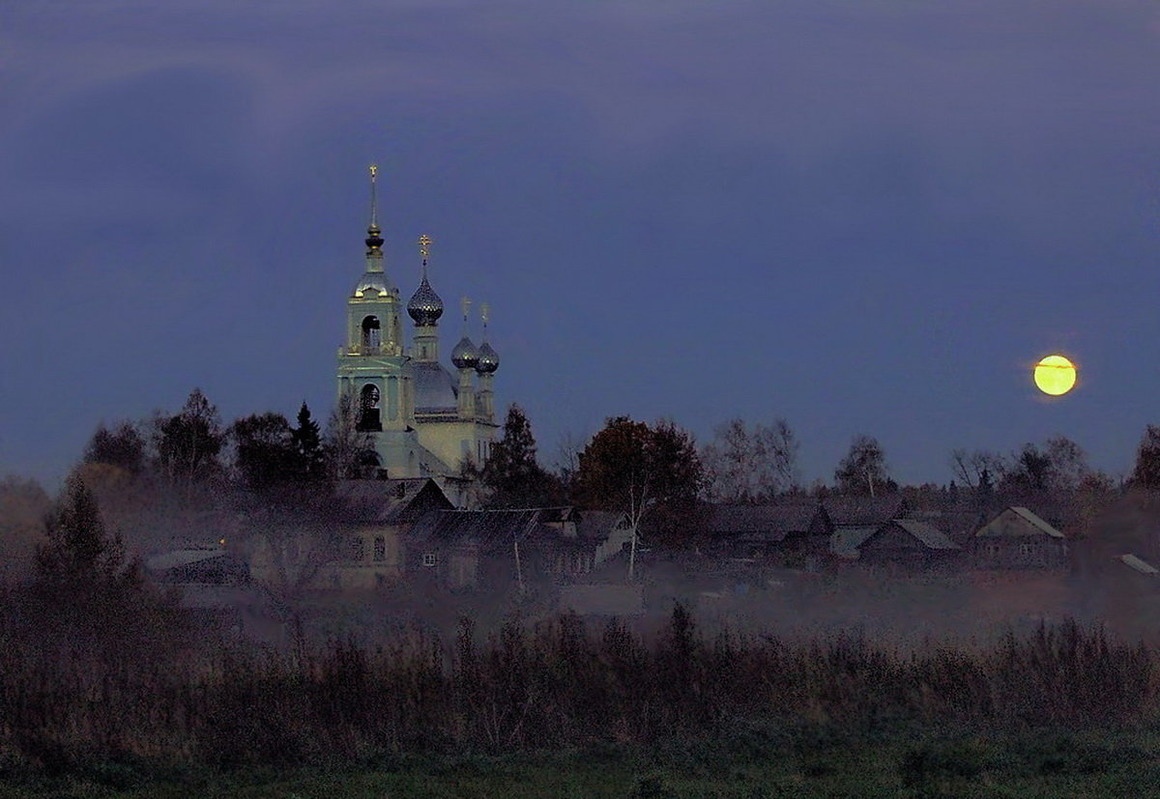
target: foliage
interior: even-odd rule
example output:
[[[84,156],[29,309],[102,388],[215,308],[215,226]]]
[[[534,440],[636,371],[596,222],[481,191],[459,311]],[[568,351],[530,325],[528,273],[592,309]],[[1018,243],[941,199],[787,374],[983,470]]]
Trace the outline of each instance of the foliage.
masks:
[[[759,423],[749,429],[743,420],[736,418],[716,428],[714,440],[701,449],[701,457],[706,473],[706,493],[711,501],[731,503],[755,503],[767,501],[778,494],[794,487],[797,481],[796,462],[799,444],[785,419],[777,419],[770,427]]]
[[[313,417],[307,404],[303,402],[296,418],[297,425],[291,432],[292,445],[296,460],[295,471],[300,480],[306,482],[317,482],[326,478],[325,452],[322,442],[320,427]]]
[[[74,474],[67,480],[63,496],[54,514],[45,522],[47,541],[37,549],[35,565],[36,575],[41,582],[72,586],[108,583],[124,579],[132,582],[138,579],[136,564],[127,564],[123,545],[118,536],[107,536],[96,499],[78,475]]]
[[[575,489],[576,502],[586,507],[627,513],[636,529],[647,519],[647,530],[657,544],[677,545],[690,534],[690,518],[703,484],[703,469],[692,436],[669,421],[662,421],[653,426],[623,416],[607,419],[605,427],[594,436],[580,454]]]
[[[1060,491],[1075,491],[1092,471],[1087,463],[1086,454],[1075,442],[1063,436],[1056,436],[1046,441],[1042,449],[1029,441],[1012,459],[998,486],[1001,492],[1020,494],[1031,492]]]
[[[233,441],[235,450],[235,467],[242,481],[255,491],[267,491],[294,479],[296,475],[297,455],[289,422],[282,414],[270,412],[248,416],[237,420],[228,429],[228,436]]]
[[[323,442],[323,451],[327,475],[332,480],[356,479],[373,476],[375,470],[381,463],[374,445],[374,439],[370,432],[359,430],[360,411],[357,402],[350,394],[342,394],[329,418],[326,432]]]
[[[839,464],[834,474],[838,489],[844,493],[870,495],[897,490],[897,486],[889,478],[884,451],[876,438],[862,434],[855,436],[846,455]]]
[[[145,465],[145,442],[135,426],[127,421],[123,421],[110,431],[102,422],[98,427],[86,447],[83,456],[83,461],[87,463],[100,463],[116,466],[134,474],[139,473]]]
[[[189,484],[217,473],[222,468],[218,459],[225,439],[217,409],[208,400],[199,388],[194,388],[181,411],[173,416],[158,418],[156,427],[157,451],[163,471],[174,481],[183,481]]]
[[[1148,424],[1138,445],[1136,460],[1132,475],[1132,480],[1134,484],[1142,488],[1153,490],[1160,489],[1160,426]]]
[[[488,506],[498,508],[536,507],[554,503],[558,496],[557,485],[551,476],[539,464],[536,456],[537,448],[529,420],[519,405],[513,404],[509,407],[503,428],[503,437],[492,444],[489,456],[483,465],[480,477],[485,487],[490,491]]]

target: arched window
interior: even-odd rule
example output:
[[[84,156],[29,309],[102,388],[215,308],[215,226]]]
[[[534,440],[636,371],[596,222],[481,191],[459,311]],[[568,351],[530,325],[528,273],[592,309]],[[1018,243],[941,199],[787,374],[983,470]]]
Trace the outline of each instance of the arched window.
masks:
[[[373,384],[366,384],[360,392],[360,413],[358,431],[380,431],[382,428],[380,416],[380,392],[377,386]]]
[[[361,327],[362,331],[362,347],[365,352],[377,352],[381,345],[381,328],[379,319],[375,316],[368,316],[363,319]]]

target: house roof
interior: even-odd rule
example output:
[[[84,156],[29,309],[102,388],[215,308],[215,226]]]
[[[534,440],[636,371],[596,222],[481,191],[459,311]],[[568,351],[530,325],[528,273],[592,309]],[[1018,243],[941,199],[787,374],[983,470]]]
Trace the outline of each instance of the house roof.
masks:
[[[380,480],[352,480],[339,482],[335,490],[351,518],[358,521],[387,524],[412,522],[428,511],[434,509],[450,509],[454,506],[434,480],[426,477]]]
[[[622,521],[627,524],[626,514],[622,512],[601,511],[585,510],[580,513],[579,522],[577,526],[577,532],[580,537],[590,539],[603,541],[608,539],[612,532]]]
[[[904,497],[895,494],[880,497],[846,496],[829,497],[821,503],[822,510],[833,527],[860,525],[879,525],[891,520],[909,516],[909,507]]]
[[[426,513],[418,519],[407,534],[407,541],[416,544],[435,544],[444,546],[466,543],[476,543],[485,553],[505,550],[516,543],[539,537],[556,537],[558,533],[545,525],[561,519],[559,508],[544,509],[464,510],[437,510]]]
[[[1040,534],[1059,539],[1066,539],[1065,535],[1040,517],[1025,507],[1011,506],[1002,511],[991,519],[976,532],[976,537],[995,537],[1015,535]],[[1025,524],[1024,530],[1013,529],[1006,525],[996,526],[996,522],[1009,512]]]
[[[943,533],[931,525],[921,521],[906,519],[896,519],[891,522],[900,527],[930,549],[941,550],[952,550],[961,548]]]
[[[832,553],[840,557],[851,559],[858,559],[861,545],[880,529],[880,525],[844,525],[837,527],[830,535],[830,549]]]
[[[818,505],[812,501],[791,503],[749,506],[745,505],[716,505],[712,509],[708,523],[710,533],[721,536],[728,535],[744,536],[757,535],[777,541],[784,539],[788,533],[808,531],[812,520],[818,511]]]
[[[151,571],[163,571],[174,568],[217,558],[225,557],[228,553],[222,549],[185,549],[161,553],[148,558],[145,563],[146,568]]]
[[[1153,575],[1160,574],[1160,570],[1133,554],[1125,554],[1117,558],[1123,563],[1136,571],[1144,574]]]

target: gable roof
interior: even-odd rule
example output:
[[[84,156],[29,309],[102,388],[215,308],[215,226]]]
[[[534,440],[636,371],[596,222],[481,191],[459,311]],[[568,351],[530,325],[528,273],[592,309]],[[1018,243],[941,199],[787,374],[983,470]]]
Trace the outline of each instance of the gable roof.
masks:
[[[1125,554],[1117,558],[1123,563],[1136,571],[1144,574],[1153,575],[1160,574],[1160,570],[1133,554]]]
[[[768,505],[716,505],[712,507],[708,523],[709,533],[720,536],[733,535],[743,537],[756,535],[776,541],[784,539],[788,534],[808,531],[812,520],[819,510],[815,502],[794,502]]]
[[[484,553],[505,551],[515,543],[541,538],[552,539],[559,537],[559,529],[549,526],[576,519],[574,508],[558,508],[473,510],[436,510],[428,512],[417,520],[405,537],[412,544],[451,546],[458,544],[477,544]]]
[[[910,519],[896,519],[891,522],[903,529],[929,549],[942,550],[952,550],[961,548],[947,536],[936,528],[924,522]]]
[[[909,505],[902,495],[893,494],[879,497],[857,496],[839,496],[829,497],[821,502],[821,511],[832,527],[874,525],[879,525],[891,520],[909,516]]]
[[[858,559],[860,552],[860,547],[881,528],[877,525],[844,525],[836,528],[830,537],[830,549],[832,553],[840,557],[851,559]]]
[[[1058,539],[1066,539],[1065,535],[1040,517],[1025,507],[1017,506],[1009,506],[994,516],[975,533],[975,537],[998,537],[1010,535],[1030,534],[1039,534]],[[999,527],[995,525],[1007,514],[1013,515],[1016,520],[1023,523],[1026,533],[1022,533],[1017,529],[1013,529],[1006,525]]]
[[[454,505],[434,480],[426,477],[380,480],[351,480],[338,483],[336,493],[345,506],[345,511],[350,520],[387,524],[409,523],[416,520],[425,513],[434,509],[453,509]]]
[[[579,537],[603,541],[609,538],[613,530],[623,524],[628,525],[627,514],[620,512],[585,510],[580,513],[580,519],[576,529]]]

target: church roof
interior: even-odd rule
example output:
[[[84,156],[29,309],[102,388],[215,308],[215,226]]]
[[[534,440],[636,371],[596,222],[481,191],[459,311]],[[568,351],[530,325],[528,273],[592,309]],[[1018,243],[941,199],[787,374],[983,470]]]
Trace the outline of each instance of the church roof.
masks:
[[[411,365],[415,375],[415,409],[417,413],[452,410],[457,409],[457,388],[454,378],[444,366],[437,362],[413,361]]]

